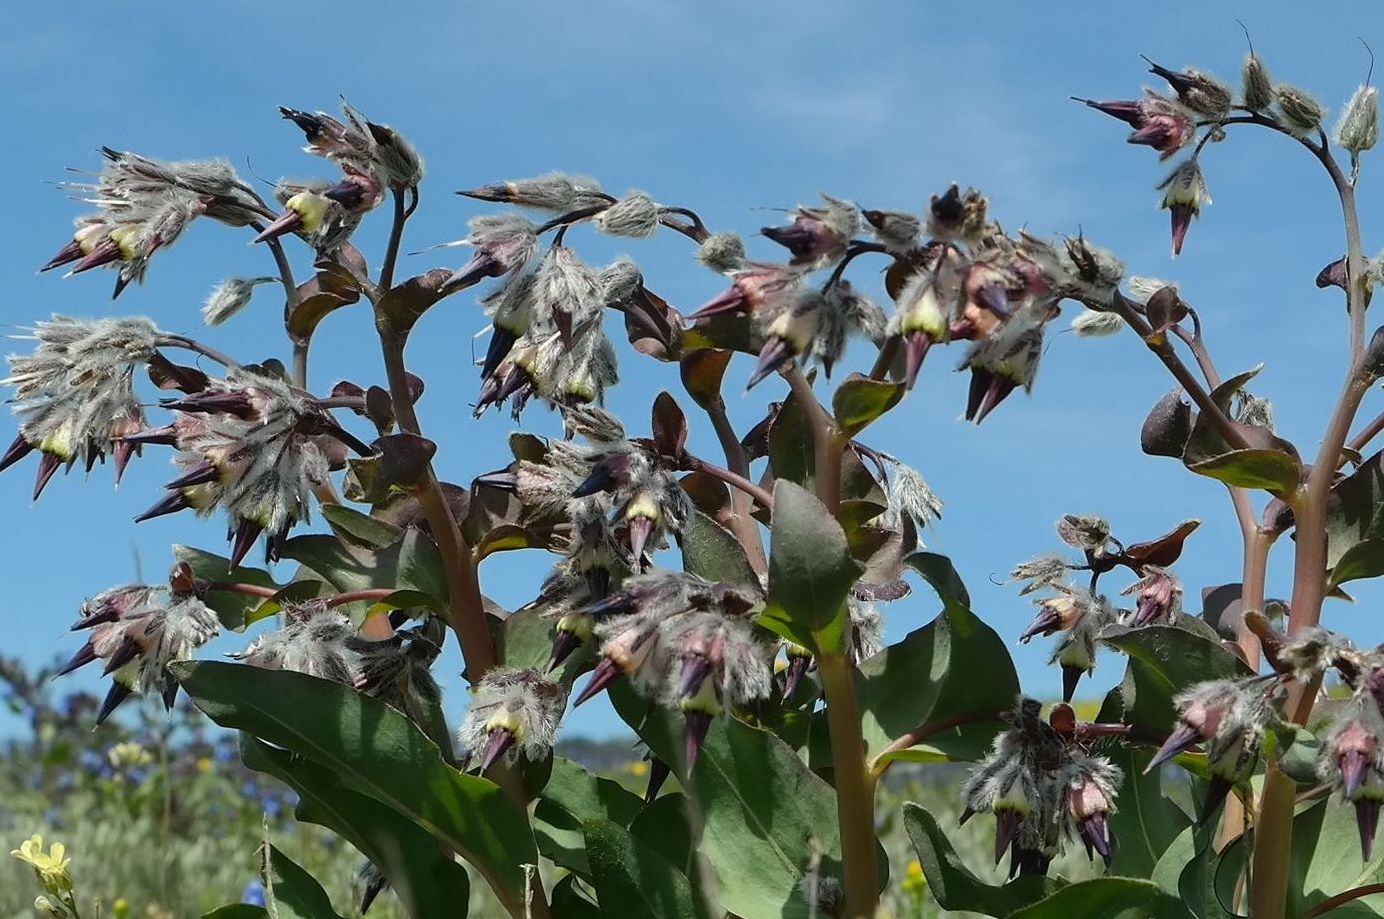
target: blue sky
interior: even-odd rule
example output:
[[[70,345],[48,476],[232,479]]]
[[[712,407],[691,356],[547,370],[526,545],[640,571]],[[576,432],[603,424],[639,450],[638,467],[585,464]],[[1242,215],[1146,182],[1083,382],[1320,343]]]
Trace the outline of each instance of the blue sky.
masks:
[[[422,206],[410,225],[406,250],[459,237],[482,205],[452,196],[453,190],[557,168],[594,175],[612,192],[641,187],[661,202],[695,207],[714,229],[750,233],[821,190],[872,207],[916,210],[953,180],[983,189],[1002,223],[1044,234],[1082,232],[1123,255],[1131,272],[1174,279],[1201,314],[1215,359],[1226,375],[1266,361],[1255,392],[1273,399],[1280,431],[1311,456],[1340,382],[1346,328],[1339,296],[1313,287],[1316,271],[1343,251],[1337,208],[1324,174],[1305,152],[1261,130],[1238,130],[1202,158],[1215,202],[1192,229],[1182,258],[1169,259],[1167,217],[1153,188],[1167,171],[1147,149],[1124,145],[1122,126],[1066,97],[1130,98],[1150,80],[1137,55],[1235,77],[1246,46],[1235,17],[1244,19],[1274,77],[1305,86],[1335,110],[1363,78],[1369,62],[1357,34],[1384,48],[1384,18],[1372,4],[1336,4],[1334,16],[1312,16],[1288,1],[1224,6],[1170,2],[1128,13],[1046,4],[954,4],[654,3],[643,0],[408,5],[414,14],[360,2],[196,4],[150,1],[87,17],[62,4],[31,5],[0,40],[7,201],[0,236],[7,301],[2,322],[15,327],[48,315],[147,314],[168,330],[199,336],[246,361],[287,353],[276,337],[271,289],[222,329],[200,329],[199,303],[221,277],[269,271],[268,255],[233,231],[207,221],[155,259],[147,283],[110,305],[108,274],[63,279],[33,273],[66,239],[77,208],[52,186],[66,167],[97,168],[100,144],[170,159],[225,155],[248,177],[315,176],[331,169],[299,151],[302,136],[274,108],[335,109],[339,96],[406,134],[428,158]],[[1172,383],[1133,335],[1097,340],[1051,335],[1032,397],[1014,396],[979,429],[959,422],[967,379],[950,372],[955,354],[934,354],[916,391],[866,438],[918,467],[947,504],[944,518],[925,539],[952,558],[970,586],[977,612],[1005,635],[1017,635],[1032,611],[1002,579],[1014,562],[1056,546],[1051,523],[1063,512],[1102,512],[1126,542],[1152,537],[1188,516],[1204,519],[1178,566],[1194,609],[1199,588],[1239,579],[1239,537],[1223,488],[1138,451],[1138,429],[1147,410]],[[165,571],[172,541],[223,551],[223,523],[180,516],[131,525],[169,475],[166,452],[149,450],[113,492],[108,470],[56,479],[37,507],[29,501],[32,461],[0,478],[0,565],[8,601],[0,611],[0,650],[39,662],[75,648],[67,629],[82,598],[114,584]],[[407,356],[429,385],[420,409],[425,432],[440,443],[442,476],[460,481],[504,463],[508,417],[469,418],[471,336],[483,322],[467,293],[432,311]],[[674,234],[620,246],[580,229],[567,238],[593,264],[625,251],[642,264],[649,286],[681,308],[696,307],[724,284],[692,261],[690,243]],[[331,316],[314,345],[311,388],[323,393],[339,378],[382,383],[371,319],[361,307]],[[643,431],[652,393],[677,388],[676,371],[624,351],[613,407]],[[481,574],[488,593],[510,608],[534,595],[545,558],[487,560]],[[1332,605],[1326,621],[1372,643],[1384,639],[1377,588],[1360,586],[1356,605]],[[1061,685],[1041,643],[1013,648],[1027,692],[1052,697]],[[1378,247],[1379,185],[1377,151],[1367,154],[1359,191],[1367,251]],[[891,641],[934,616],[933,597],[924,589],[888,609]],[[599,704],[569,718],[569,733],[608,733],[619,723]],[[782,383],[773,378],[730,408],[743,430]],[[1292,551],[1286,539],[1271,558],[1270,594],[1287,593]],[[367,254],[378,253],[388,224],[384,212],[371,216],[355,240]],[[438,665],[454,713],[464,700],[452,652]],[[402,277],[451,262],[454,250],[403,259]],[[1106,657],[1092,686],[1116,681],[1122,662]],[[850,275],[873,289],[877,267],[861,258]],[[550,433],[552,417],[531,408],[523,427]],[[756,236],[751,253],[775,259],[782,250]],[[694,417],[694,445],[714,445],[709,429]],[[752,364],[738,357],[729,378],[743,379]],[[230,651],[247,639],[235,635],[210,649]],[[1384,407],[1372,394],[1365,417]],[[94,674],[67,678],[94,687]]]

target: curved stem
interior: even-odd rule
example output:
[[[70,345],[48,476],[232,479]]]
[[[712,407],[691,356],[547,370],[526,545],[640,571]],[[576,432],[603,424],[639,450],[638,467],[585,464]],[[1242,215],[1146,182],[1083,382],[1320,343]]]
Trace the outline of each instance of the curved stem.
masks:
[[[395,188],[393,192],[393,216],[390,234],[377,285],[378,290],[387,291],[391,289],[396,264],[401,244],[404,226],[413,209],[405,207],[405,189]],[[417,200],[417,194],[415,189],[415,207]]]
[[[213,581],[204,583],[202,589],[208,591],[217,591],[232,592],[264,598],[273,598],[279,591],[275,588],[241,582],[229,582]]]
[[[349,591],[327,598],[324,602],[327,607],[333,607],[352,602],[370,600],[382,600],[397,592],[394,588],[364,588],[359,590]]]
[[[1353,900],[1380,893],[1384,893],[1384,883],[1377,883],[1359,887],[1340,893],[1321,902],[1303,914],[1303,919],[1310,919],[1314,917],[1323,915]]]
[[[885,758],[916,745],[941,732],[966,724],[989,721],[1000,722],[1009,722],[1012,718],[1012,713],[1008,711],[987,711],[983,712],[964,712],[918,726],[891,742],[874,757],[870,769],[872,775],[877,782],[894,760]]]
[[[291,266],[279,238],[268,240],[268,245],[276,264],[280,281],[285,293],[284,323],[286,332],[289,327],[290,320],[299,303],[299,297]],[[307,388],[307,367],[310,339],[297,337],[289,334],[293,349],[292,364],[292,377],[294,384],[301,388]],[[259,232],[264,229],[264,225],[257,221],[250,226]]]
[[[173,347],[191,351],[202,355],[229,369],[240,367],[239,362],[208,345],[186,336],[168,334],[159,336],[156,341],[157,347]]]
[[[856,240],[851,242],[844,254],[823,286],[824,291],[834,285],[839,283],[847,266],[860,255],[873,252],[888,253],[888,248],[879,243],[860,240]]]
[[[735,472],[695,456],[689,456],[687,464],[690,471],[699,471],[711,476],[752,498],[765,508],[772,511],[773,505],[773,498],[771,494],[745,477]]]

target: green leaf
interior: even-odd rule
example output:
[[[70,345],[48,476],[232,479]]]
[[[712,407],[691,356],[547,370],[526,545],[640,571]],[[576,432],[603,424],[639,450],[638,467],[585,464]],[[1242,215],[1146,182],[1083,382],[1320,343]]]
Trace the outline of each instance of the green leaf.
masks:
[[[341,919],[333,908],[329,897],[318,882],[306,871],[290,859],[279,849],[271,845],[268,849],[265,860],[263,878],[270,913],[278,919]]]
[[[583,824],[593,819],[611,822],[626,828],[642,808],[642,800],[612,780],[596,776],[576,763],[554,755],[551,774],[535,809],[535,833],[540,853],[558,865],[588,878],[591,874],[583,833]]]
[[[936,619],[859,665],[857,687],[867,753],[877,756],[892,741],[919,725],[961,714],[975,714],[979,720],[940,731],[912,747],[889,755],[884,761],[895,759],[930,762],[952,759],[977,760],[984,755],[1002,723],[982,717],[1011,709],[1020,686],[1004,640],[966,607],[950,601]]]
[[[905,564],[913,568],[932,586],[944,603],[956,603],[965,607],[970,607],[970,598],[966,587],[950,559],[945,556],[931,552],[922,551],[911,554],[904,560]]]
[[[1116,797],[1117,809],[1109,818],[1109,827],[1116,841],[1109,874],[1144,878],[1150,876],[1161,857],[1189,824],[1189,819],[1163,796],[1160,770],[1145,776],[1144,771],[1151,757],[1148,752],[1127,747],[1116,747],[1106,752],[1108,756],[1123,771],[1123,782]]]
[[[898,404],[904,393],[904,384],[870,379],[859,375],[853,375],[842,383],[833,395],[833,412],[838,428],[844,436],[853,437],[871,423]]]
[[[1354,544],[1342,554],[1331,571],[1330,586],[1334,587],[1349,581],[1379,577],[1384,574],[1384,538],[1369,538]]]
[[[688,809],[691,805],[683,792],[664,793],[642,808],[628,826],[632,835],[684,873],[697,889],[696,851],[694,835],[688,820]]]
[[[398,541],[403,534],[402,529],[392,524],[341,504],[324,504],[321,509],[322,515],[339,538],[368,549],[382,549]]]
[[[806,647],[839,649],[844,628],[847,594],[863,569],[851,558],[844,531],[823,504],[803,488],[782,479],[775,484],[774,524],[771,534],[767,606],[759,622],[779,634]]]
[[[686,390],[693,400],[702,408],[713,406],[720,398],[723,376],[733,354],[730,350],[703,349],[686,351],[679,360],[681,379]]]
[[[1175,721],[1176,714],[1172,699],[1178,693],[1192,684],[1208,680],[1249,676],[1251,672],[1243,660],[1223,647],[1210,629],[1198,620],[1187,618],[1185,622],[1206,628],[1209,635],[1177,626],[1150,626],[1134,629],[1118,626],[1108,626],[1102,636],[1103,642],[1125,653],[1129,658],[1129,679],[1120,688],[1123,711],[1117,714],[1127,723],[1167,731]]]
[[[621,826],[613,821],[596,819],[584,822],[587,853],[591,864],[592,880],[605,913],[617,908],[621,914],[677,919],[698,919],[705,916],[687,878],[664,859],[646,847]]]
[[[526,529],[518,524],[503,524],[490,530],[475,547],[478,561],[496,552],[520,550],[530,548],[541,548],[547,544]]]
[[[202,915],[202,919],[267,919],[270,914],[262,907],[249,904],[235,903],[224,905]]]
[[[1124,877],[1102,877],[1071,884],[1039,902],[1010,914],[1013,919],[1070,919],[1074,916],[1098,916],[1102,919],[1148,919],[1153,916],[1162,919],[1185,916],[1186,912],[1179,902],[1150,881]]]
[[[1334,569],[1342,559],[1356,544],[1369,540],[1384,538],[1384,450],[1365,459],[1353,472],[1332,487],[1327,506],[1327,566]]]
[[[276,590],[280,587],[265,570],[242,567],[230,570],[228,558],[183,545],[173,545],[173,553],[176,561],[187,563],[199,579],[217,582],[247,583]],[[236,591],[215,590],[206,592],[204,602],[217,614],[223,628],[233,631],[243,631],[247,614],[260,604],[261,598]]]
[[[1240,449],[1221,454],[1211,458],[1186,464],[1191,471],[1216,479],[1228,485],[1246,488],[1262,489],[1280,497],[1293,492],[1301,482],[1302,468],[1297,458],[1279,450],[1259,449]]]
[[[268,745],[243,732],[241,736],[241,759],[248,768],[275,776],[297,792],[299,800],[295,813],[298,820],[327,827],[348,841],[381,871],[408,913],[419,916],[446,915],[462,916],[469,898],[470,883],[465,868],[442,853],[428,832],[378,800],[346,788],[335,772],[308,759]]]
[[[720,581],[740,585],[749,585],[758,590],[759,580],[745,555],[744,549],[730,532],[702,511],[695,510],[680,538],[684,570],[714,582]]]
[[[329,535],[315,534],[297,536],[287,540],[281,550],[283,557],[298,561],[307,573],[324,581],[340,592],[377,588],[416,590],[441,600],[447,597],[446,581],[435,545],[420,530],[409,528],[398,542],[379,550],[366,549]]]
[[[1282,771],[1298,782],[1314,786],[1319,780],[1317,765],[1321,751],[1320,741],[1307,728],[1288,722],[1276,722],[1269,725],[1265,735],[1264,751],[1266,756],[1274,757]]]
[[[1005,917],[1030,904],[1038,902],[1061,889],[1064,883],[1061,879],[1042,876],[1020,877],[1001,886],[986,884],[967,868],[930,812],[917,803],[907,802],[903,807],[904,828],[917,853],[930,892],[944,909],[950,911],[970,911],[990,916]],[[1100,915],[1086,912],[1072,915]]]
[[[795,395],[790,395],[782,404],[770,426],[768,435],[769,465],[775,480],[784,480],[811,488],[815,465],[815,456],[812,443],[812,434],[808,427],[802,408]]]
[[[522,902],[525,881],[523,865],[535,864],[536,852],[526,816],[498,787],[486,779],[462,774],[446,764],[436,746],[405,717],[380,701],[359,695],[348,687],[296,673],[267,671],[245,665],[190,661],[169,665],[197,706],[219,725],[241,730],[335,770],[348,787],[382,802],[419,825],[473,864],[502,898],[512,904]]]
[[[553,887],[550,898],[552,915],[561,919],[602,919],[602,911],[579,884],[577,875],[569,874],[558,881]]]

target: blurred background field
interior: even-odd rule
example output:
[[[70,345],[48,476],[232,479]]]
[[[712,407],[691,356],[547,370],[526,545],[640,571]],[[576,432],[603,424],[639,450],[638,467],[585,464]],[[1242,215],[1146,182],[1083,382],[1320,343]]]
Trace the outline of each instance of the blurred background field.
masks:
[[[29,866],[4,854],[35,833],[66,845],[85,918],[98,916],[149,919],[196,917],[223,904],[257,899],[257,845],[265,836],[322,882],[341,916],[359,916],[355,874],[362,860],[351,846],[323,829],[293,821],[293,793],[271,778],[247,770],[240,764],[236,736],[213,727],[183,700],[169,716],[158,706],[131,710],[92,731],[99,698],[83,693],[66,693],[43,672],[24,668],[16,660],[0,658],[0,699],[25,727],[0,743],[0,918],[37,916],[33,903],[39,891]],[[941,914],[929,895],[898,817],[904,800],[920,801],[946,826],[955,826],[958,812],[956,790],[965,772],[964,765],[904,765],[890,773],[888,787],[881,796],[881,836],[892,863],[886,915],[900,919]],[[647,780],[647,766],[628,740],[571,740],[559,744],[558,753],[642,794]],[[998,880],[1002,870],[992,866],[992,821],[978,817],[952,836],[967,867],[989,879]],[[368,916],[390,919],[404,915],[387,892],[371,906]],[[1084,859],[1069,858],[1055,869],[1073,879],[1096,873]],[[479,884],[475,884],[471,916],[498,915]]]

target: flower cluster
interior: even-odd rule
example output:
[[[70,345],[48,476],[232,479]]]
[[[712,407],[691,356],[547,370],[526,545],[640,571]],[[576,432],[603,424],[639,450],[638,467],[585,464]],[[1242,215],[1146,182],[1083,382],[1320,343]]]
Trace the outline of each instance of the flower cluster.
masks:
[[[0,459],[0,471],[9,467],[37,448],[42,453],[34,493],[36,499],[59,468],[81,462],[88,471],[109,454],[114,457],[117,482],[137,446],[122,438],[144,427],[144,412],[133,390],[134,369],[155,357],[160,332],[149,320],[137,317],[84,321],[57,315],[34,326],[31,337],[39,343],[32,354],[9,356],[10,375],[0,383],[14,389],[13,410],[22,418],[19,435]]]
[[[1121,770],[1102,757],[1093,756],[1069,741],[1039,717],[1042,704],[1022,697],[1010,717],[1011,729],[997,735],[991,753],[970,774],[961,791],[965,807],[960,821],[964,823],[977,813],[992,812],[996,818],[995,861],[998,865],[1006,853],[1010,854],[1009,876],[1044,875],[1066,840],[1080,839],[1092,859],[1097,853],[1109,866],[1113,842],[1107,819],[1115,810],[1115,796],[1123,778]]]
[[[98,212],[77,218],[75,235],[41,270],[74,263],[70,275],[107,265],[118,270],[115,297],[132,281],[142,281],[151,258],[159,249],[171,246],[194,219],[204,215],[232,227],[243,227],[271,214],[259,196],[223,161],[194,161],[166,163],[137,154],[101,148],[107,162],[94,183],[69,183],[85,203],[97,206]]]
[[[1112,536],[1109,522],[1095,515],[1066,515],[1056,523],[1061,541],[1084,554],[1084,564],[1071,564],[1058,555],[1041,555],[1020,564],[1011,572],[1011,580],[1023,583],[1020,595],[1032,595],[1039,612],[1018,638],[1021,643],[1040,635],[1064,634],[1050,660],[1062,668],[1064,701],[1070,701],[1082,675],[1094,669],[1098,637],[1107,626],[1115,624],[1136,628],[1161,624],[1175,624],[1181,615],[1182,583],[1165,567],[1180,557],[1182,542],[1195,524],[1193,520],[1155,541],[1126,546]],[[1139,579],[1120,593],[1135,597],[1135,609],[1117,610],[1096,590],[1100,576],[1118,566],[1128,567]],[[1090,571],[1090,586],[1085,588],[1068,583],[1072,572]]]
[[[112,676],[112,685],[98,713],[96,723],[104,721],[120,703],[134,693],[159,692],[167,709],[172,707],[179,686],[166,665],[190,657],[191,653],[219,633],[219,620],[200,598],[198,584],[185,562],[174,566],[166,587],[137,584],[108,589],[83,603],[79,620],[71,628],[88,632],[87,642],[58,673],[66,674],[99,659],[104,662],[103,675]]]

